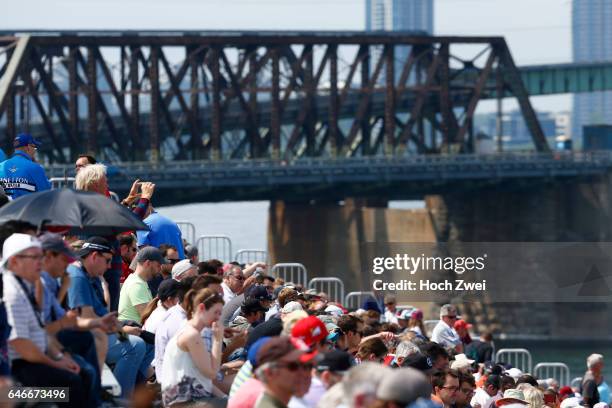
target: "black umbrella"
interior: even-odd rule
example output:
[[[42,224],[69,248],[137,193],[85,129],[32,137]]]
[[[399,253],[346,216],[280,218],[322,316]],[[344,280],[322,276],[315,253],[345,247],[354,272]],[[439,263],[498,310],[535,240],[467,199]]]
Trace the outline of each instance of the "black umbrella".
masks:
[[[29,194],[21,197],[0,208],[0,223],[12,220],[19,220],[28,222],[44,229],[50,227],[61,229],[69,229],[68,233],[75,235],[100,235],[107,236],[135,230],[145,230],[149,228],[129,210],[111,199],[97,193],[80,191],[64,188]]]

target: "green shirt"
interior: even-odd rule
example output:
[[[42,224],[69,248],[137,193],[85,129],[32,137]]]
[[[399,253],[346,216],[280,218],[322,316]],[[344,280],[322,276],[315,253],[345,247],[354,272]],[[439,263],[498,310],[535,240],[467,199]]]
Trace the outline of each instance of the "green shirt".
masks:
[[[266,392],[264,392],[257,401],[255,405],[255,408],[287,408],[287,406],[277,399]]]
[[[147,304],[153,299],[149,288],[146,282],[135,273],[131,273],[127,278],[121,287],[118,310],[119,315],[118,316],[119,320],[131,320],[140,323],[141,319],[140,315],[134,305]]]

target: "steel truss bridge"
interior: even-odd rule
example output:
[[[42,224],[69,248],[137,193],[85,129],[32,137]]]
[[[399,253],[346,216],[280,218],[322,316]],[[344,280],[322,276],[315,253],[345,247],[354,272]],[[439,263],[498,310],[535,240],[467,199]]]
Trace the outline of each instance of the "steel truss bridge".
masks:
[[[534,67],[518,70],[503,37],[436,37],[406,33],[332,32],[328,33],[254,32],[37,32],[28,34],[5,33],[0,38],[0,129],[7,149],[18,130],[28,130],[45,141],[42,151],[48,163],[67,163],[83,152],[95,153],[111,161],[229,160],[266,158],[291,160],[303,157],[403,156],[412,154],[467,153],[474,151],[473,116],[480,99],[514,97],[518,102],[537,151],[550,150],[527,95],[611,89],[611,68],[606,64],[582,66]],[[456,48],[472,52],[471,59],[457,57]]]

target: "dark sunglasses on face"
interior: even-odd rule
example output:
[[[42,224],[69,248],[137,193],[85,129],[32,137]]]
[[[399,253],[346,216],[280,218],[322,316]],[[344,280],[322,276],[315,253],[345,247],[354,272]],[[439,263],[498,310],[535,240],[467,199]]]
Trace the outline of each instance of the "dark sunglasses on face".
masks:
[[[167,263],[173,264],[177,264],[175,263],[179,262],[179,259],[165,259],[169,262]]]
[[[231,276],[240,281],[243,281],[245,279],[244,276],[238,275],[231,275]]]

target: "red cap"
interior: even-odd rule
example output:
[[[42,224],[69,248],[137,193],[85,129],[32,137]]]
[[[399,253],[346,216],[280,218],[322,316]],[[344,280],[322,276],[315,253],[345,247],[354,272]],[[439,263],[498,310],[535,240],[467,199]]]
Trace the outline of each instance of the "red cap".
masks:
[[[328,336],[328,332],[323,322],[315,316],[309,316],[297,322],[293,327],[291,331],[291,336],[302,340],[307,346],[311,347]]]
[[[454,324],[454,328],[455,330],[460,329],[469,329],[473,326],[472,325],[461,319],[459,320],[457,320]]]
[[[571,388],[570,386],[564,386],[559,389],[559,395],[563,397],[564,396],[573,395],[574,393]]]

